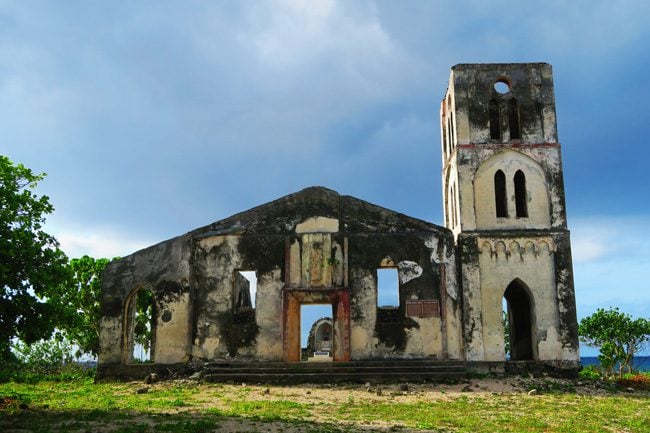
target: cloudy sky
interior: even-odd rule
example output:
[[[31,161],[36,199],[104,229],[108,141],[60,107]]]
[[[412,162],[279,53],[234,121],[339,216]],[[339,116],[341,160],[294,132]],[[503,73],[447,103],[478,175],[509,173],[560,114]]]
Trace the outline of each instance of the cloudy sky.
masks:
[[[650,215],[648,126],[650,122],[650,5],[649,1],[554,0],[544,1],[346,1],[326,0],[134,2],[0,0],[0,153],[48,175],[38,188],[57,207],[47,224],[70,257],[122,255],[311,185],[322,185],[434,223],[442,224],[438,111],[452,64],[485,62],[549,62],[554,67],[559,133],[563,153],[569,222],[572,233],[578,313],[581,318],[599,307],[617,306],[635,316],[649,315],[650,307]]]

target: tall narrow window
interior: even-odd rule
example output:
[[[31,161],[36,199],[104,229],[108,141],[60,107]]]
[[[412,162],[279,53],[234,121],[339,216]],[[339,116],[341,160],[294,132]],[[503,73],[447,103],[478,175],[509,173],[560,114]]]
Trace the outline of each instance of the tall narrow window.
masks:
[[[257,279],[255,271],[249,271],[239,270],[235,272],[233,300],[236,311],[242,309],[250,309],[255,308],[255,304],[257,287]]]
[[[397,307],[400,305],[399,298],[399,285],[398,272],[397,268],[379,268],[377,271],[377,303],[378,307]]]
[[[507,207],[506,184],[505,177],[504,173],[500,169],[495,173],[494,180],[496,214],[497,217],[508,217]]]
[[[450,115],[447,120],[447,128],[449,140],[449,145],[450,153],[453,153],[454,149],[454,140],[453,127],[452,123],[451,112]]]
[[[524,173],[520,169],[515,173],[514,180],[515,193],[516,211],[516,217],[528,217],[527,209],[526,192],[526,181]]]
[[[449,145],[451,148],[452,153],[456,148],[456,122],[454,119],[454,112],[450,110],[449,115],[449,131],[451,134],[451,140],[449,140]]]
[[[456,204],[455,189],[455,185],[452,185],[452,190],[451,194],[452,194],[451,202],[452,222],[452,227],[453,229],[456,225]]]
[[[127,356],[127,363],[137,362],[136,363],[152,362],[154,358],[155,320],[154,321],[155,313],[154,296],[151,290],[145,289],[138,289],[130,299],[128,307],[127,317],[128,323],[127,338],[127,342],[129,353]]]
[[[449,151],[447,133],[447,128],[445,122],[442,122],[442,133],[443,147],[444,155],[445,159],[449,157],[450,152]]]
[[[494,99],[491,99],[489,105],[489,115],[490,137],[492,139],[499,140],[501,137],[500,119],[498,102]]]
[[[517,99],[513,98],[508,101],[508,115],[509,121],[510,139],[520,139],[521,135],[519,121],[519,114],[518,105],[516,100]]]

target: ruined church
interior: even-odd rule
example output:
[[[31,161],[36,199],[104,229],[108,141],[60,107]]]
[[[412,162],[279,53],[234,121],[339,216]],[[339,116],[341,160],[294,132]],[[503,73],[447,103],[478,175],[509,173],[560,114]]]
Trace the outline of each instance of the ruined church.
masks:
[[[579,366],[578,340],[569,233],[567,226],[560,144],[557,133],[552,67],[543,63],[518,64],[460,64],[453,67],[440,110],[444,226],[435,225],[322,187],[311,187],[156,244],[110,263],[102,277],[101,322],[99,372],[118,376],[139,363],[136,347],[146,348],[150,365],[172,365],[225,360],[293,363],[306,359],[301,336],[301,306],[315,304],[331,305],[331,316],[314,323],[309,342],[314,353],[335,363],[412,359],[461,362],[467,365],[501,365],[523,361],[575,369]],[[396,273],[398,295],[392,305],[382,305],[379,300],[378,272],[390,268]],[[143,323],[141,311],[149,311]]]

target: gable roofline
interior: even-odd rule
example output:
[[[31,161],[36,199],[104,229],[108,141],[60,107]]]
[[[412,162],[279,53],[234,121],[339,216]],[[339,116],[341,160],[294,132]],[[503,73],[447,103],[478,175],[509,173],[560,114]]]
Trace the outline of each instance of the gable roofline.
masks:
[[[387,233],[404,231],[413,232],[435,232],[442,235],[452,234],[449,229],[366,201],[349,195],[341,195],[337,191],[321,186],[311,186],[244,211],[186,233],[193,237],[204,237],[229,234],[288,234],[294,231],[296,225],[308,218],[318,216],[338,219],[341,225],[340,232],[360,232]]]

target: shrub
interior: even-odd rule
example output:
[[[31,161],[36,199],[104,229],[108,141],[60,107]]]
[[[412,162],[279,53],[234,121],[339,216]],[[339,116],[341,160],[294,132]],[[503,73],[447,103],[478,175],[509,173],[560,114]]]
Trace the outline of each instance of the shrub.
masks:
[[[596,366],[592,365],[589,365],[585,367],[579,372],[579,377],[583,379],[601,379],[602,375],[600,371]]]
[[[19,340],[13,347],[15,353],[17,358],[23,365],[23,369],[29,372],[40,374],[58,373],[63,365],[72,362],[72,349],[70,344],[67,340],[60,338],[52,338],[48,340],[41,340],[32,344],[27,344]]]
[[[621,378],[616,381],[620,386],[633,388],[640,390],[650,390],[650,373],[638,373],[634,374],[626,374]]]

